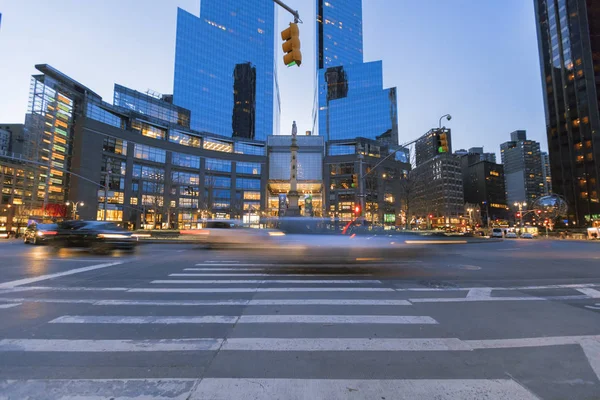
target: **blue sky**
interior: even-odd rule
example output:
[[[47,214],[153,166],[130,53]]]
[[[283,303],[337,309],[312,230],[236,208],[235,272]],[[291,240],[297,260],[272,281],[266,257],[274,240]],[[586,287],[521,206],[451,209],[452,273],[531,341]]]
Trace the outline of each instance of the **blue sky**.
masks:
[[[499,154],[499,144],[509,139],[510,131],[526,128],[529,138],[542,142],[542,150],[547,148],[533,5],[532,0],[419,0],[363,0],[365,61],[383,59],[385,87],[398,87],[400,142],[410,141],[436,125],[441,114],[451,113],[454,119],[445,125],[452,128],[454,149],[482,146]],[[22,122],[27,108],[30,75],[35,73],[34,64],[48,63],[89,87],[111,103],[114,82],[142,91],[149,89],[162,93],[172,93],[176,18],[177,6],[199,15],[200,0],[84,0],[0,0],[0,11],[3,15],[0,31],[0,122]],[[287,0],[287,4],[299,11],[304,23],[301,27],[303,62],[301,67],[286,68],[280,64],[279,76],[282,104],[281,133],[290,133],[292,119],[297,121],[300,132],[311,129],[314,92],[314,0]],[[292,17],[280,9],[279,28],[286,26]]]

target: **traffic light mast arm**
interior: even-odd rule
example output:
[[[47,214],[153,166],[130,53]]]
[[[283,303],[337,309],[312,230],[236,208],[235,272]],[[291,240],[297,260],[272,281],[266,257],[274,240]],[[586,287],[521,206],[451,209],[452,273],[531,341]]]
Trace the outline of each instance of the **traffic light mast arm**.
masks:
[[[378,166],[379,166],[389,158],[394,155],[399,151],[405,148],[410,145],[415,143],[418,139],[413,140],[402,144],[400,147],[389,154],[384,158],[377,163],[374,167],[370,169],[371,170],[362,176],[365,177],[376,170]]]
[[[281,1],[279,0],[274,0],[274,2],[283,8],[294,16],[294,22],[297,23],[302,23],[302,21],[300,18],[298,11],[292,9]]]

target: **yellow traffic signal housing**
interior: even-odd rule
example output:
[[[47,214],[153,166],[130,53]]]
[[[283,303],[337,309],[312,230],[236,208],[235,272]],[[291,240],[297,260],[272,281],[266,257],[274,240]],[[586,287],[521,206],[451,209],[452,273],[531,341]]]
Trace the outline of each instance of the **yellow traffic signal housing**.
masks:
[[[290,23],[290,26],[288,28],[281,32],[281,38],[285,41],[282,46],[284,53],[285,53],[283,59],[285,65],[289,67],[295,65],[300,66],[302,62],[301,46],[299,36],[299,29],[297,23]]]
[[[447,133],[442,132],[438,134],[437,143],[437,152],[440,154],[449,152],[448,140]]]

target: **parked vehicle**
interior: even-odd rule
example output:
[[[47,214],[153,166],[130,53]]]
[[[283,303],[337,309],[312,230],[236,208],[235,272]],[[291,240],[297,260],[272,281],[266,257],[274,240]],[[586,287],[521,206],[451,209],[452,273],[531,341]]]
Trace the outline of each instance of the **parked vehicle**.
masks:
[[[15,233],[13,231],[1,230],[0,231],[0,238],[9,239],[13,237],[15,237]]]
[[[534,237],[532,233],[526,232],[524,233],[522,233],[521,236],[522,239],[534,239]]]
[[[496,238],[503,238],[503,230],[500,228],[493,228],[491,237]]]
[[[28,244],[39,245],[47,242],[52,239],[56,236],[58,227],[57,224],[43,224],[33,223],[28,226],[23,234],[23,240],[24,244]]]
[[[95,253],[106,253],[112,250],[119,249],[132,251],[135,247],[136,241],[132,236],[131,232],[127,231],[113,223],[101,221],[82,221],[76,220],[62,222],[58,224],[57,234],[51,243],[57,249],[68,247],[75,247],[88,248]]]
[[[505,237],[510,239],[514,239],[518,238],[518,235],[514,232],[510,232],[506,233]]]

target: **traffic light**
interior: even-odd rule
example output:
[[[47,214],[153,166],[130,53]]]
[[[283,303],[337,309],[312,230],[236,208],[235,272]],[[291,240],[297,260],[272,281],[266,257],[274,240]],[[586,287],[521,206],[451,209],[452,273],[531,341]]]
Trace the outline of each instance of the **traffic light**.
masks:
[[[446,132],[441,131],[437,133],[437,153],[439,154],[448,153],[449,151],[448,136]]]
[[[354,210],[356,215],[360,215],[361,211],[361,206],[358,204],[356,204]]]
[[[516,215],[517,218],[520,218],[521,217],[521,213],[519,212],[517,212]]]
[[[297,23],[290,23],[288,28],[281,32],[281,36],[284,41],[282,47],[285,54],[283,58],[284,64],[289,67],[295,65],[300,66],[302,62],[301,47],[299,36],[299,29]]]

